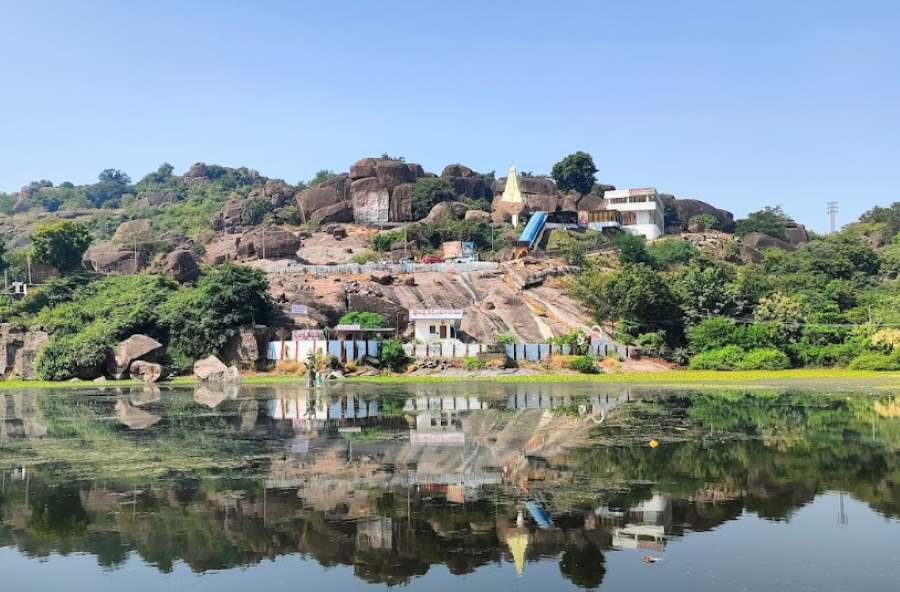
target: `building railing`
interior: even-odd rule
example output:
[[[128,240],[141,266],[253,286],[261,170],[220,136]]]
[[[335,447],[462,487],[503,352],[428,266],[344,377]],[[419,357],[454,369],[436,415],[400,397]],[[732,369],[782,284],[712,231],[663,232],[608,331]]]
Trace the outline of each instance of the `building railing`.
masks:
[[[398,263],[350,263],[330,265],[316,265],[295,263],[291,262],[274,264],[266,268],[266,273],[302,273],[314,275],[318,277],[331,274],[364,274],[378,271],[398,273],[433,272],[444,273],[451,271],[462,273],[495,270],[499,268],[499,263],[492,261],[470,261],[463,262],[423,263],[416,262]]]

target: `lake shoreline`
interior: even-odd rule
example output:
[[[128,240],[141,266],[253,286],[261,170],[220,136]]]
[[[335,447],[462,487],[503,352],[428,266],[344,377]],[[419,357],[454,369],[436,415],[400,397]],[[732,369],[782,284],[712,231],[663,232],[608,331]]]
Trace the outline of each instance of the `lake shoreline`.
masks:
[[[900,372],[861,371],[842,369],[795,369],[774,371],[710,371],[678,370],[667,372],[646,373],[630,372],[592,374],[537,373],[533,374],[485,374],[474,371],[464,375],[422,375],[384,374],[369,376],[352,376],[333,384],[374,384],[387,385],[477,383],[526,384],[546,383],[573,384],[577,383],[654,385],[665,386],[729,385],[766,386],[770,384],[787,385],[837,381],[838,384],[900,387]],[[0,380],[0,389],[71,388],[142,386],[147,384],[134,379],[95,381],[74,380],[56,382],[48,381]],[[256,373],[242,376],[240,383],[247,385],[295,384],[305,386],[305,377],[301,375],[282,375]],[[177,386],[198,384],[196,377],[184,376],[154,384]]]

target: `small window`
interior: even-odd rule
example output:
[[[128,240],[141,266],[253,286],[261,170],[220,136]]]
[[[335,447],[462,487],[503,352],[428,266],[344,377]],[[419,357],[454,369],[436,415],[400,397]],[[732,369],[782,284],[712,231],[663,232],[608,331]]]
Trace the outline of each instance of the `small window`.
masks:
[[[429,329],[429,333],[433,335],[437,334],[437,326],[435,325],[430,325]]]

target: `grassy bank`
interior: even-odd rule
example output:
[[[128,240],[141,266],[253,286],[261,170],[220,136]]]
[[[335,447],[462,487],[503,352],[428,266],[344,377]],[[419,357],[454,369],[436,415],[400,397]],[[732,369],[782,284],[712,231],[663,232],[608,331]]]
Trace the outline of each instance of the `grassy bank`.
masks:
[[[484,375],[452,376],[430,375],[411,376],[407,375],[384,375],[347,378],[345,382],[353,384],[422,384],[478,382],[501,383],[592,383],[670,385],[700,385],[704,384],[731,385],[762,383],[828,383],[832,381],[895,384],[900,388],[900,372],[859,371],[844,369],[794,369],[777,371],[704,371],[686,370],[652,373],[578,374]],[[0,380],[0,389],[42,388],[46,389],[139,386],[144,383],[130,379],[99,382],[76,380],[58,382],[44,381]],[[296,375],[251,374],[242,377],[241,383],[246,385],[305,384],[305,377]],[[160,385],[195,385],[198,381],[191,375],[160,383]]]
[[[900,372],[859,371],[843,369],[794,369],[777,371],[703,371],[687,370],[652,373],[581,374],[548,374],[481,376],[428,376],[386,375],[348,378],[347,382],[358,383],[404,384],[427,383],[480,382],[511,383],[623,383],[671,385],[686,384],[731,384],[767,382],[814,381],[839,381],[896,382],[900,387]]]

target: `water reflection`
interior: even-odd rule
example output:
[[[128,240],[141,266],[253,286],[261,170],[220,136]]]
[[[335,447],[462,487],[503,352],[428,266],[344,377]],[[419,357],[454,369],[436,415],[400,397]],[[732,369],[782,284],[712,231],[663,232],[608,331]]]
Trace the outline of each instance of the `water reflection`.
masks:
[[[0,394],[0,544],[34,557],[81,552],[92,553],[103,568],[122,566],[132,551],[164,573],[181,561],[197,572],[249,565],[297,552],[314,558],[323,566],[346,565],[363,581],[393,584],[409,582],[442,564],[453,574],[467,574],[493,564],[507,565],[509,576],[527,579],[530,562],[555,561],[562,577],[575,585],[594,589],[605,579],[610,551],[665,558],[672,540],[717,528],[748,513],[784,522],[826,490],[842,490],[888,519],[900,517],[900,420],[895,413],[900,397],[778,392],[673,393],[633,392],[628,388],[464,386],[402,389],[341,389],[320,393],[292,387],[228,389],[115,390],[46,395],[32,392]],[[645,445],[650,435],[663,443],[657,450]]]

